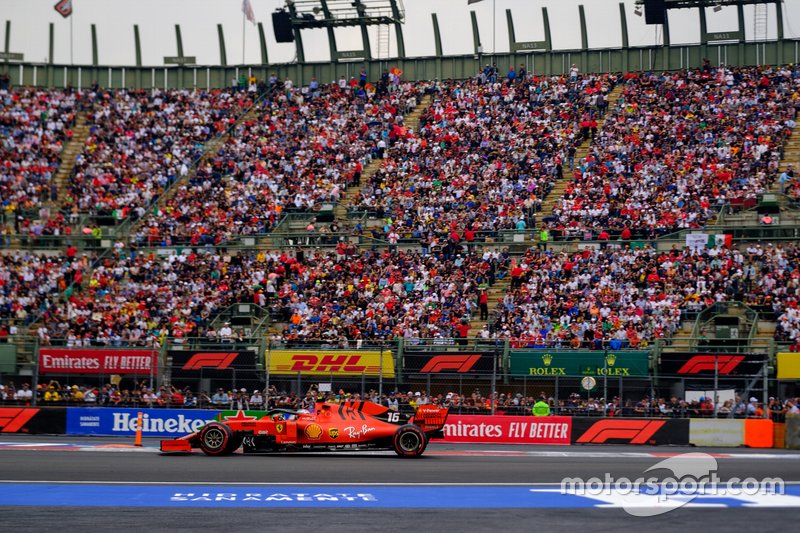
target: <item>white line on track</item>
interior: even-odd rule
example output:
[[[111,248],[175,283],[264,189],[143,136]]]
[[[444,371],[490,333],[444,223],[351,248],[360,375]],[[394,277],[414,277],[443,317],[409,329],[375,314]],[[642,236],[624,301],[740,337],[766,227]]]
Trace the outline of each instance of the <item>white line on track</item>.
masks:
[[[499,486],[544,486],[548,487],[559,486],[559,482],[532,482],[528,483],[512,482],[500,482],[496,483],[486,482],[464,483],[438,482],[419,482],[397,483],[368,482],[238,482],[158,481],[97,481],[75,480],[0,480],[0,484],[57,484],[80,485],[127,485],[158,486],[186,485],[207,486],[373,486],[377,487],[392,486],[409,486],[413,487],[426,486],[484,486],[488,487]],[[800,485],[800,481],[783,481],[788,485]]]
[[[436,456],[469,457],[503,457],[562,458],[613,459],[656,459],[677,456],[694,451],[701,451],[701,447],[685,451],[668,449],[661,451],[639,452],[607,452],[591,449],[565,451],[473,449],[456,450],[438,449],[429,450],[428,455]],[[60,448],[70,448],[64,451],[134,453],[156,453],[160,451],[156,446],[136,447],[130,446],[120,447],[82,443],[34,443],[0,442],[0,448],[22,450],[46,447],[58,452]],[[720,460],[800,460],[800,453],[776,453],[732,451],[730,452],[710,452],[711,457]],[[393,455],[391,451],[361,450],[304,450],[302,451],[282,452],[258,455],[307,454],[311,456],[343,455],[354,456],[382,456]]]

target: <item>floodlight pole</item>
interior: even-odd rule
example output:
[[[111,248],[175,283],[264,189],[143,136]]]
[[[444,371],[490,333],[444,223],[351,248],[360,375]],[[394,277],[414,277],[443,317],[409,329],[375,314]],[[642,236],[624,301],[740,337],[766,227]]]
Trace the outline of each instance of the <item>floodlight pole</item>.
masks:
[[[492,0],[492,21],[493,25],[492,30],[492,41],[493,45],[492,50],[492,60],[493,66],[496,62],[496,4],[496,0]]]

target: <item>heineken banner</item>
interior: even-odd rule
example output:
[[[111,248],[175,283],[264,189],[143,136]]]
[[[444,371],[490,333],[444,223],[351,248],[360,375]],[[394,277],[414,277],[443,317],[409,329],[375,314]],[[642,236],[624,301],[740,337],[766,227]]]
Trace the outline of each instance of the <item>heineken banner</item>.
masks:
[[[527,350],[525,351],[512,351],[510,355],[510,370],[512,375],[545,376],[594,376],[645,377],[649,375],[649,351],[616,351],[612,352],[596,351],[544,350]]]

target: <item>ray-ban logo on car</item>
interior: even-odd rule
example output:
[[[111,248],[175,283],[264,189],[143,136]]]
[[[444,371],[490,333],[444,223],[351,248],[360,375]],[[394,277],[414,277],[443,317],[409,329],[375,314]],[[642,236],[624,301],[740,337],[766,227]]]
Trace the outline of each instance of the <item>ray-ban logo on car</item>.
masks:
[[[705,506],[718,504],[720,498],[737,500],[747,505],[779,505],[785,497],[785,481],[779,478],[747,479],[733,478],[723,481],[717,474],[718,467],[717,460],[709,454],[692,452],[669,457],[644,470],[643,475],[635,479],[627,478],[617,478],[606,472],[604,479],[597,477],[586,478],[576,477],[563,478],[560,489],[531,489],[532,493],[553,492],[592,499],[601,507],[620,507],[632,516],[645,517],[656,516],[686,506]]]

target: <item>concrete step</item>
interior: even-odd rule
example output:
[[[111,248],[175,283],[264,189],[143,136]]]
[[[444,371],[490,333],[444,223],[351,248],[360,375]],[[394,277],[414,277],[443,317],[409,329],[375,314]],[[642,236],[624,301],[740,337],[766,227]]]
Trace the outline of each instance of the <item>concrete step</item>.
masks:
[[[72,129],[73,134],[71,138],[64,147],[60,156],[60,164],[58,170],[53,178],[53,182],[56,186],[56,191],[57,201],[50,200],[45,202],[45,206],[50,208],[51,212],[55,212],[59,210],[60,202],[63,201],[63,193],[68,184],[76,162],[76,158],[83,150],[89,134],[89,128],[85,125],[87,120],[87,112],[81,111],[76,115],[75,124]]]
[[[564,170],[564,177],[553,184],[553,187],[544,199],[542,203],[541,216],[548,216],[561,198],[574,178],[572,167]],[[575,161],[577,163],[586,158],[591,151],[591,139],[586,139],[581,145],[576,148]],[[622,93],[622,85],[617,85],[607,97],[609,104],[609,109],[613,108],[613,104],[617,101]],[[608,115],[598,120],[598,131],[602,130],[605,120]]]
[[[353,205],[353,199],[357,197],[358,193],[362,191],[369,179],[374,176],[381,167],[383,160],[378,159],[374,159],[364,168],[361,178],[361,185],[348,188],[343,196],[334,208],[333,212],[336,220],[342,222],[347,220],[348,208]],[[430,95],[426,95],[423,99],[421,103],[410,113],[404,117],[404,125],[416,131],[419,123],[419,119],[424,111],[431,105],[432,101]]]

